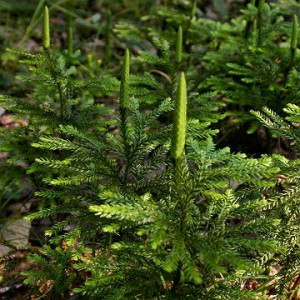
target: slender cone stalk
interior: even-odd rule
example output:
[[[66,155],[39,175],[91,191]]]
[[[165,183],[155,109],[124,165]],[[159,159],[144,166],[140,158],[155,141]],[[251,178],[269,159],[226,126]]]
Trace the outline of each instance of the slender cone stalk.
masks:
[[[175,161],[181,158],[184,151],[186,131],[186,117],[187,97],[186,82],[184,73],[182,72],[179,77],[179,81],[175,103],[174,119],[173,124],[173,128],[170,153],[171,151],[171,156]]]
[[[296,15],[294,15],[293,18],[292,35],[290,49],[295,51],[297,48],[298,31],[298,20]]]
[[[129,82],[130,62],[130,56],[129,51],[127,48],[125,54],[123,61],[122,71],[121,80],[120,95],[120,99],[119,104],[121,109],[127,108],[128,107],[129,97]]]
[[[182,43],[183,39],[182,28],[183,27],[179,26],[177,35],[176,50],[176,63],[179,64],[181,63],[182,59]]]
[[[48,8],[49,7],[45,6],[44,13],[43,30],[43,45],[44,49],[49,49],[50,47],[50,32],[49,17],[49,13]]]

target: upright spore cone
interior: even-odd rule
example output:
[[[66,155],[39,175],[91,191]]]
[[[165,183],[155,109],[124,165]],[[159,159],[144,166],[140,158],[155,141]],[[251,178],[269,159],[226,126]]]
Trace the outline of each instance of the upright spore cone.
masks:
[[[68,49],[68,54],[71,55],[72,55],[73,51],[73,22],[71,18],[68,19],[67,28],[67,33]]]
[[[127,108],[129,100],[129,83],[130,63],[130,56],[129,51],[130,50],[126,49],[125,54],[123,61],[122,72],[121,78],[120,95],[120,99],[119,104],[121,109]]]
[[[187,97],[186,82],[184,73],[182,72],[180,75],[179,80],[176,97],[175,104],[174,119],[173,124],[173,128],[170,153],[171,151],[171,157],[176,160],[180,159],[184,151],[186,131],[186,117]]]
[[[176,48],[176,63],[180,64],[182,60],[182,48],[183,36],[182,29],[181,25],[178,29],[177,35]]]
[[[190,17],[192,20],[195,16],[197,7],[197,0],[193,0],[191,8],[191,13]]]
[[[264,6],[265,4],[265,0],[259,0],[258,5],[258,13],[260,13],[260,15],[263,11]]]
[[[49,13],[48,8],[46,5],[44,11],[43,29],[43,45],[44,49],[49,49],[50,47],[50,32],[49,17]]]
[[[292,34],[291,41],[291,45],[290,47],[292,50],[296,50],[297,48],[298,31],[298,20],[296,15],[294,15],[293,18]]]

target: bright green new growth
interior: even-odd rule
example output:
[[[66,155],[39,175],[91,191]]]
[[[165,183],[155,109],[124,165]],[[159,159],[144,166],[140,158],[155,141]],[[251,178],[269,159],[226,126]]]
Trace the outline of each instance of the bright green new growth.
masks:
[[[294,13],[293,19],[292,34],[291,43],[291,47],[290,45],[291,50],[296,50],[297,48],[298,29],[298,20],[296,15]]]
[[[48,8],[49,7],[45,6],[44,13],[43,31],[43,45],[44,49],[49,49],[50,47],[50,32],[49,17],[49,13]]]
[[[180,75],[176,98],[175,103],[175,109],[173,125],[173,133],[171,143],[171,157],[177,161],[182,155],[184,151],[185,140],[186,132],[186,113],[187,99],[186,82],[184,73],[182,72]]]
[[[176,63],[180,64],[182,60],[182,43],[183,39],[182,28],[183,27],[179,26],[177,34],[176,49]]]
[[[127,107],[128,106],[129,98],[129,82],[130,62],[130,56],[129,51],[130,50],[126,49],[125,54],[123,61],[122,71],[121,80],[120,95],[120,99],[119,104],[121,109],[123,109]]]

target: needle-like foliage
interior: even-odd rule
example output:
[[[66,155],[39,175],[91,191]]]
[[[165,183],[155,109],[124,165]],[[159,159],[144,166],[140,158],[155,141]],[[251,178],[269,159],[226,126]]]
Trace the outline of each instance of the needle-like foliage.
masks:
[[[299,208],[299,160],[290,161],[279,155],[250,158],[240,152],[216,146],[214,138],[218,132],[217,124],[226,114],[224,106],[240,109],[246,116],[243,120],[255,119],[247,113],[249,108],[260,108],[262,104],[270,104],[279,109],[292,97],[297,100],[298,61],[297,46],[297,16],[285,23],[280,17],[277,6],[261,0],[252,2],[230,24],[201,19],[197,1],[165,1],[165,5],[150,8],[149,15],[142,19],[140,29],[127,24],[117,24],[115,30],[119,38],[142,40],[149,38],[144,47],[126,49],[120,68],[119,80],[109,76],[98,77],[91,70],[86,71],[94,80],[78,77],[78,68],[72,65],[75,56],[70,31],[67,56],[52,48],[48,12],[45,8],[43,47],[40,52],[16,52],[30,71],[29,75],[21,77],[32,87],[29,99],[0,95],[0,104],[20,117],[26,116],[28,124],[11,129],[3,129],[0,150],[8,152],[9,158],[0,165],[0,171],[10,168],[23,168],[31,180],[38,206],[37,210],[25,217],[29,220],[48,218],[53,220],[45,232],[50,244],[29,258],[37,267],[24,273],[27,284],[48,286],[49,296],[55,299],[68,297],[70,288],[81,299],[267,299],[266,291],[271,285],[279,298],[292,296],[288,286],[297,273],[299,265]],[[294,104],[289,104],[287,122],[267,108],[263,113],[253,112],[257,119],[276,134],[295,141],[295,151],[300,152],[299,139],[300,108]],[[269,271],[277,263],[280,267],[278,275],[273,276]],[[151,31],[144,23],[146,19],[158,26]],[[278,42],[284,36],[287,41],[286,47],[278,47]],[[257,282],[257,288],[247,289],[247,282]],[[105,51],[105,61],[115,54]],[[117,92],[107,103],[105,96]],[[200,42],[210,42],[207,47],[199,47]],[[110,36],[106,35],[105,42],[110,43]],[[137,36],[128,36],[134,29]],[[107,12],[107,24],[112,16]],[[278,178],[284,178],[286,182],[280,183]],[[75,274],[84,276],[75,279]]]
[[[274,214],[281,218],[282,220],[277,239],[283,249],[282,254],[278,259],[282,268],[277,276],[282,276],[283,279],[273,284],[277,294],[281,295],[282,299],[292,299],[294,291],[300,288],[296,279],[292,285],[292,279],[299,276],[299,268],[300,264],[299,255],[299,235],[300,213],[299,208],[300,202],[300,197],[299,184],[300,180],[299,173],[299,167],[300,161],[298,157],[300,152],[300,132],[298,124],[300,117],[300,107],[290,103],[284,110],[287,115],[284,119],[268,108],[264,108],[262,112],[252,111],[252,114],[266,127],[275,135],[291,141],[292,147],[297,154],[297,158],[292,160],[276,155],[274,156],[274,160],[281,170],[279,177],[281,180],[282,191],[273,195],[270,200],[270,208],[274,209]]]

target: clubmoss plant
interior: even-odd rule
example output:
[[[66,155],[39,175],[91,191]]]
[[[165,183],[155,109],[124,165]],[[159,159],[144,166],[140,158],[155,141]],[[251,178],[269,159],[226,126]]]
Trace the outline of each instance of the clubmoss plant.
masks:
[[[271,181],[262,180],[268,172],[271,176],[276,172],[270,159],[265,157],[258,161],[254,159],[247,160],[244,155],[231,155],[228,149],[215,150],[211,140],[199,140],[191,133],[187,142],[189,149],[182,160],[185,141],[186,109],[187,101],[185,78],[182,72],[179,78],[177,98],[175,102],[175,113],[171,143],[171,160],[167,161],[170,166],[163,171],[167,174],[165,184],[169,187],[162,193],[158,194],[146,189],[142,195],[126,192],[126,199],[116,195],[107,199],[106,204],[90,206],[90,210],[108,223],[103,226],[103,233],[124,237],[120,240],[113,240],[109,248],[102,248],[101,257],[94,257],[87,267],[87,259],[77,265],[77,269],[84,269],[92,273],[92,278],[74,292],[89,297],[120,298],[133,297],[142,289],[144,298],[157,298],[164,297],[168,299],[180,298],[188,294],[190,299],[215,299],[217,293],[222,298],[231,297],[238,297],[249,300],[256,295],[255,291],[242,291],[231,279],[239,274],[241,280],[250,274],[254,277],[262,266],[257,267],[257,259],[251,249],[256,248],[260,254],[271,255],[276,249],[275,233],[279,220],[271,217],[265,220],[268,204],[259,193],[254,201],[247,200],[247,191],[242,192],[245,202],[240,202],[228,184],[228,178],[234,178],[252,186],[272,185]],[[237,225],[232,221],[235,216],[240,216],[247,222]],[[224,281],[217,279],[220,271]],[[115,257],[113,263],[108,262],[111,256]]]
[[[64,250],[59,247],[53,249],[48,245],[43,246],[43,256],[38,254],[34,254],[28,258],[29,261],[39,266],[40,269],[37,271],[32,270],[23,272],[23,275],[27,276],[25,283],[40,282],[40,291],[37,291],[36,294],[42,297],[46,295],[51,299],[67,299],[69,292],[69,288],[72,283],[76,277],[76,273],[72,270],[71,261],[74,256],[74,250],[70,247]],[[43,286],[47,281],[49,286]],[[44,290],[46,292],[40,292]]]
[[[287,99],[283,87],[290,96],[299,89],[289,85],[298,79],[296,21],[283,28],[284,22],[275,6],[260,0],[253,2],[231,23],[223,24],[198,18],[197,2],[165,1],[165,5],[152,8],[150,22],[161,25],[147,31],[149,25],[136,29],[138,33],[149,32],[142,37],[151,37],[137,53],[126,49],[120,73],[121,83],[108,76],[101,77],[98,81],[78,78],[77,68],[50,44],[50,37],[44,24],[43,49],[39,53],[18,52],[32,71],[26,80],[35,85],[30,100],[0,96],[0,103],[20,115],[28,115],[28,126],[19,127],[17,136],[4,130],[0,145],[9,152],[11,165],[16,166],[20,160],[29,164],[24,170],[34,183],[38,209],[27,216],[28,220],[52,217],[54,221],[45,232],[50,245],[44,246],[44,251],[29,258],[37,267],[25,272],[27,284],[38,285],[50,283],[53,298],[68,298],[72,283],[77,285],[71,292],[80,298],[93,299],[267,299],[266,291],[272,279],[278,297],[292,296],[285,285],[298,273],[299,177],[298,160],[288,165],[282,156],[250,158],[239,152],[231,152],[229,148],[215,147],[214,138],[218,131],[216,123],[220,118],[220,97],[246,114],[252,100],[272,100]],[[280,127],[277,131],[298,140],[299,128],[283,121],[271,112],[267,117],[259,118],[270,127]],[[204,24],[216,31],[203,35],[210,43],[200,50],[193,33]],[[278,172],[287,172],[282,194],[275,195]],[[273,24],[291,44],[280,48],[274,34]],[[277,279],[267,271],[275,262],[283,266]],[[288,105],[293,115],[292,122],[299,123],[299,106]],[[126,1],[128,7],[135,10],[138,17],[144,4],[135,1],[133,5]],[[106,102],[105,94],[119,91],[119,103],[116,96]],[[246,289],[247,283],[256,281],[262,284],[256,289]],[[245,33],[248,20],[253,29]],[[75,273],[85,275],[75,280]],[[294,49],[293,66],[289,66]],[[203,51],[207,51],[204,60],[198,58],[203,56]],[[119,51],[110,56],[118,57]],[[49,12],[45,9],[45,21]],[[282,58],[282,66],[276,58]],[[173,121],[168,117],[173,114]]]
[[[260,140],[258,128],[261,132],[265,131],[257,120],[249,113],[249,109],[260,110],[265,106],[278,113],[282,113],[282,108],[291,101],[298,102],[298,86],[296,82],[299,75],[298,52],[294,49],[297,45],[297,22],[296,17],[291,18],[292,11],[284,10],[276,4],[265,1],[256,1],[250,4],[235,18],[228,24],[222,24],[213,32],[213,48],[206,52],[202,60],[203,69],[201,73],[206,77],[198,86],[202,91],[213,90],[223,98],[227,105],[226,113],[231,116],[231,122],[226,123],[226,134],[221,138],[230,144],[231,131],[239,136],[240,144],[230,145],[237,151],[243,151],[243,145],[248,146],[247,151],[257,153],[271,153],[276,142],[265,132],[266,139],[258,143],[253,140]],[[253,141],[249,146],[249,140]]]
[[[65,125],[72,124],[83,130],[95,130],[99,132],[106,130],[110,120],[103,120],[103,126],[94,126],[101,114],[107,115],[109,110],[103,105],[95,102],[95,94],[108,94],[119,89],[119,82],[114,78],[108,76],[103,85],[100,81],[77,79],[76,67],[68,64],[67,59],[63,54],[50,48],[49,18],[47,6],[45,8],[43,26],[43,50],[37,52],[8,50],[19,56],[21,61],[28,69],[27,75],[20,76],[19,79],[27,83],[28,98],[21,98],[0,94],[0,105],[12,112],[21,119],[17,127],[1,128],[1,134],[0,151],[6,151],[9,159],[1,161],[0,168],[6,174],[5,183],[11,178],[11,182],[20,182],[24,179],[29,182],[31,195],[38,185],[40,190],[45,184],[46,179],[51,180],[52,175],[46,173],[36,165],[36,159],[45,151],[32,148],[31,145],[38,141],[39,137],[44,134],[59,136],[59,125]],[[47,157],[51,159],[61,156],[60,152]]]
[[[274,162],[280,167],[281,171],[279,175],[281,191],[274,194],[270,197],[269,204],[274,211],[282,220],[277,239],[282,250],[276,259],[281,266],[280,271],[274,277],[282,280],[274,280],[272,286],[274,289],[274,294],[279,294],[284,299],[292,299],[295,295],[295,290],[299,289],[299,267],[300,263],[299,256],[299,231],[300,219],[299,202],[300,196],[299,185],[300,181],[299,172],[300,161],[298,157],[300,152],[300,133],[298,125],[300,118],[300,107],[290,102],[284,110],[287,116],[283,118],[268,108],[264,108],[262,112],[252,111],[253,115],[274,134],[282,139],[291,141],[291,147],[297,156],[291,160],[279,155],[274,155]]]

